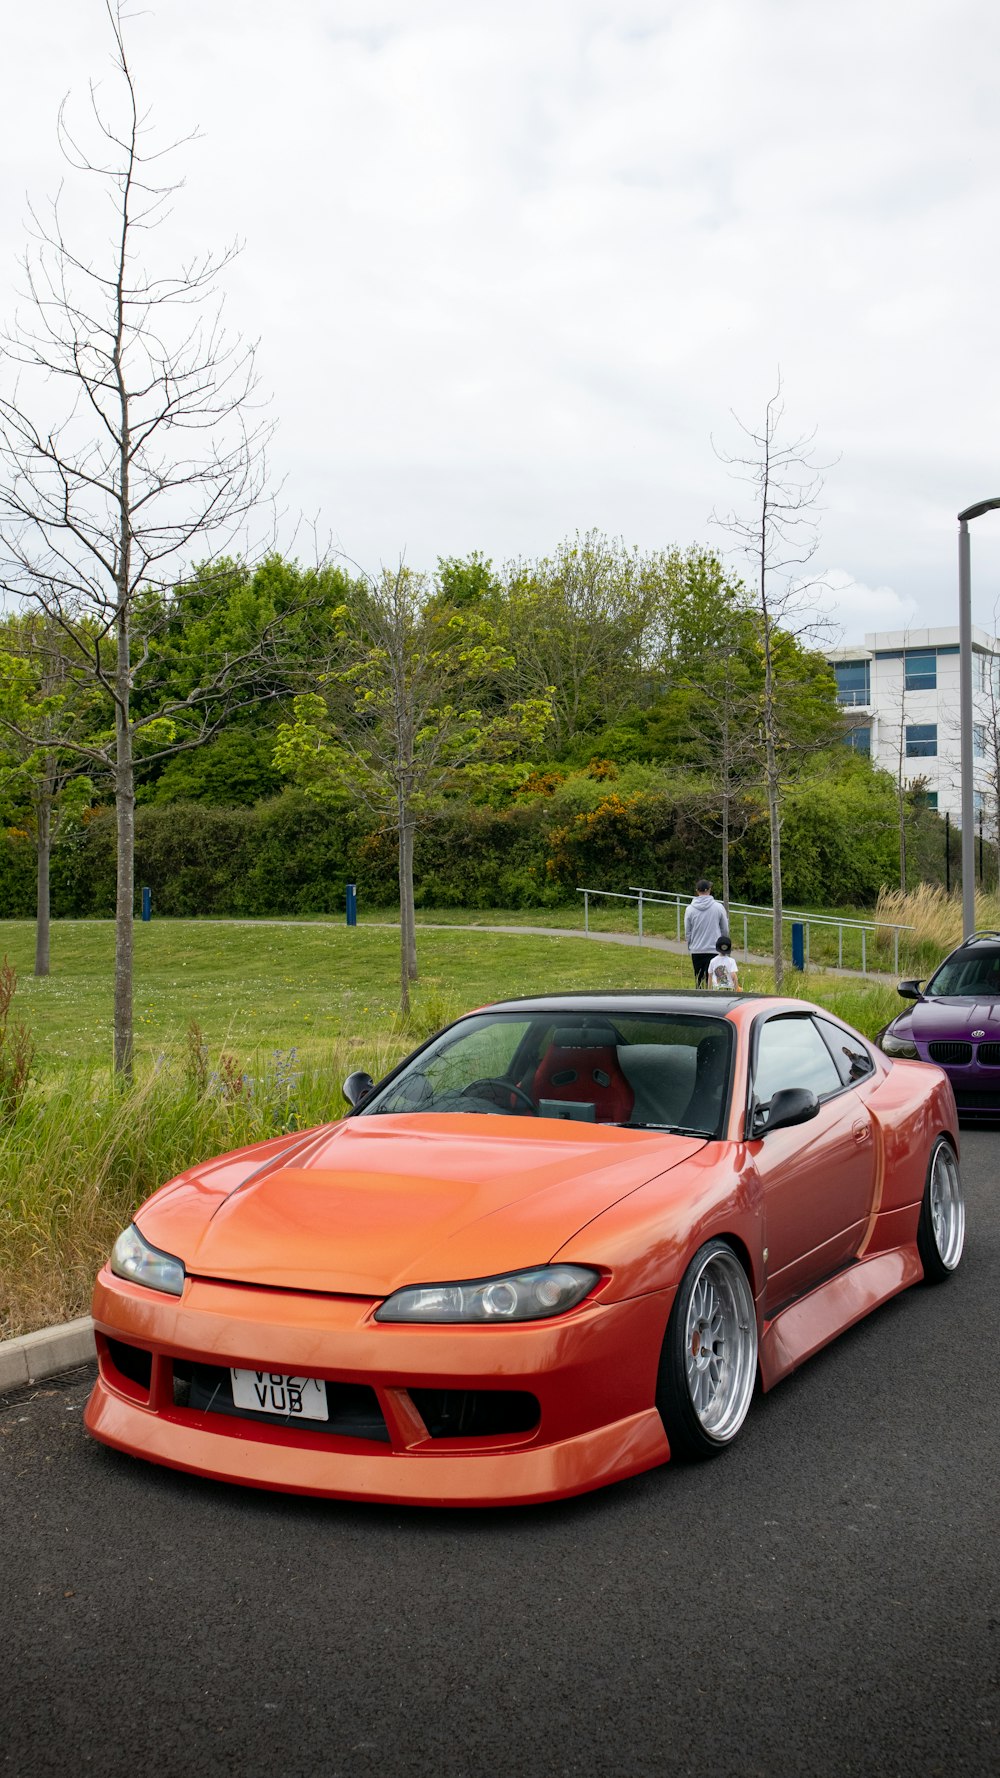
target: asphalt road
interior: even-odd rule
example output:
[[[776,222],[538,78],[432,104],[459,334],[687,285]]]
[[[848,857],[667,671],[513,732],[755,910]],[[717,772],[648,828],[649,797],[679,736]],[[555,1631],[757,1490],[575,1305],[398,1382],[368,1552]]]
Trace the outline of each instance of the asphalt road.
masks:
[[[196,1481],[125,1458],[89,1442],[81,1426],[88,1373],[5,1400],[0,1423],[0,1774],[42,1774],[288,1775],[504,1778],[597,1774],[754,1778],[959,1775],[963,1778],[1000,1771],[1000,1482],[1000,1186],[1000,1136],[970,1131],[963,1142],[970,1238],[961,1271],[944,1286],[908,1291],[756,1404],[740,1443],[721,1460],[693,1470],[673,1465],[566,1505],[488,1513],[427,1512],[307,1501]]]

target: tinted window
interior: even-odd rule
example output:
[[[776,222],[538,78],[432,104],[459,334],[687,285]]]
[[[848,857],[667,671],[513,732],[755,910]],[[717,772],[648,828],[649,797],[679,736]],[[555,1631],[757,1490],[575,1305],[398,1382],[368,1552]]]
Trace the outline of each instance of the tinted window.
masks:
[[[937,996],[971,997],[980,995],[995,996],[1000,995],[1000,951],[977,950],[973,953],[959,953],[946,960],[929,982],[927,992]]]
[[[754,1076],[754,1091],[758,1106],[767,1106],[775,1093],[783,1088],[800,1087],[811,1089],[819,1098],[839,1091],[842,1085],[841,1077],[826,1044],[810,1018],[797,1016],[770,1020],[764,1025],[759,1038]]]
[[[838,703],[847,706],[866,706],[870,704],[870,664],[868,660],[840,661],[834,663]]]
[[[905,658],[905,690],[929,690],[936,689],[936,652],[930,651],[921,653],[913,652],[908,653]]]
[[[907,757],[935,757],[937,753],[937,724],[911,724],[906,726],[906,742],[905,749]]]
[[[870,1054],[853,1034],[827,1020],[817,1018],[816,1022],[830,1050],[844,1085],[851,1085],[872,1073],[874,1065]]]

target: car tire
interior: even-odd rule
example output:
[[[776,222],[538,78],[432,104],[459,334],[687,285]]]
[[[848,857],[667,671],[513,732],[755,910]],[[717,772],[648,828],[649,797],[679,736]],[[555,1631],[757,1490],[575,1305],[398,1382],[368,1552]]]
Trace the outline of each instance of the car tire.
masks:
[[[942,1136],[935,1141],[928,1164],[927,1175],[917,1232],[917,1244],[927,1283],[941,1283],[956,1270],[962,1255],[965,1233],[965,1209],[957,1156],[951,1141]]]
[[[757,1327],[753,1293],[743,1265],[729,1244],[716,1238],[699,1249],[686,1270],[672,1308],[661,1355],[657,1385],[656,1403],[674,1456],[698,1460],[718,1455],[735,1440],[749,1412],[757,1374]]]

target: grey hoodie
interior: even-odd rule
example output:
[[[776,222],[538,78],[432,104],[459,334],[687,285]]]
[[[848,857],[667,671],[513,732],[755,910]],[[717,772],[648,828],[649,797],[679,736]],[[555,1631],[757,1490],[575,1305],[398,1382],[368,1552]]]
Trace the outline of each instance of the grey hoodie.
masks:
[[[684,924],[685,936],[690,953],[715,953],[719,937],[729,937],[729,925],[724,905],[709,894],[696,895],[685,911]]]

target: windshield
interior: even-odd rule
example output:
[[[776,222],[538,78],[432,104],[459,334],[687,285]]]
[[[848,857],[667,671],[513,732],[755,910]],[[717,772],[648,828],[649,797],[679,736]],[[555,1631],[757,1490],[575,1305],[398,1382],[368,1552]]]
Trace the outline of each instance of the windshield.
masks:
[[[946,960],[928,983],[926,992],[934,996],[953,997],[1000,997],[1000,950],[958,954]]]
[[[459,1022],[434,1039],[358,1112],[363,1116],[408,1112],[449,1112],[544,1118],[715,1134],[720,1126],[727,1098],[732,1050],[732,1027],[721,1018],[688,1014],[604,1013],[580,1012],[480,1013]]]

